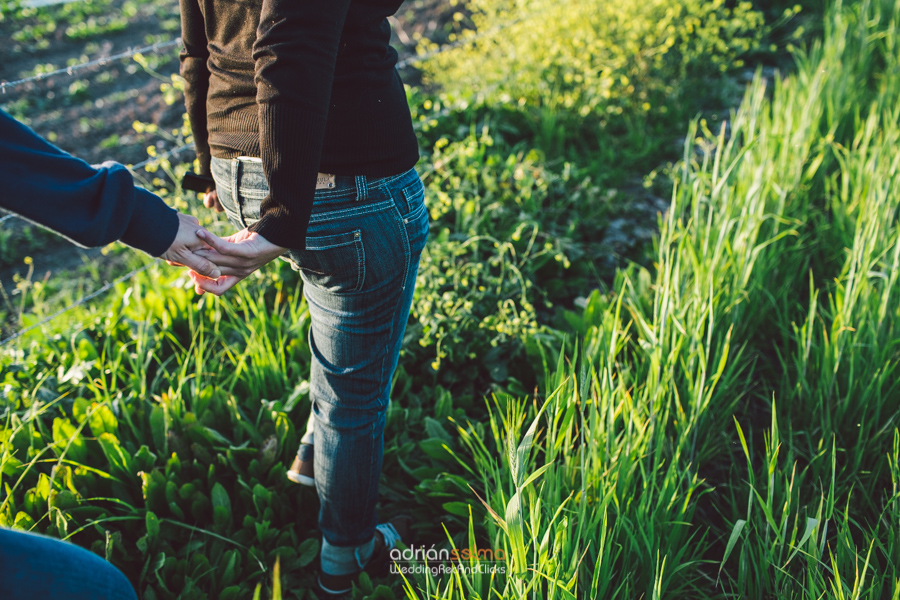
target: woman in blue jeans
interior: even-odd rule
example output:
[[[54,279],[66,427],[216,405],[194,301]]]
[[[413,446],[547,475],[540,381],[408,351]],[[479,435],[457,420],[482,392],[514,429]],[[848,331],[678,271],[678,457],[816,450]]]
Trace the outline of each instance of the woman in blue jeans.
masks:
[[[422,182],[413,168],[399,175],[387,177],[335,176],[327,188],[317,190],[303,251],[288,249],[283,256],[301,275],[311,319],[309,342],[312,356],[310,377],[311,417],[298,456],[315,465],[314,478],[320,501],[319,525],[323,535],[319,582],[326,596],[348,593],[352,581],[367,565],[380,547],[388,551],[401,537],[391,523],[378,524],[375,511],[383,453],[383,435],[390,388],[411,306],[420,256],[427,240],[429,221]],[[199,233],[215,250],[205,255],[227,273],[256,270],[243,265],[265,260],[267,243],[247,229],[259,220],[261,201],[269,193],[260,158],[242,157],[228,160],[212,157],[211,168],[217,186],[214,197],[234,225],[243,229],[227,242]],[[192,272],[198,292],[221,293],[218,286],[231,285],[243,276],[233,274],[214,282]]]
[[[366,566],[375,549],[376,505],[383,453],[383,433],[391,383],[411,305],[420,256],[428,235],[428,213],[424,204],[423,184],[414,169],[393,177],[335,176],[333,186],[317,190],[304,250],[290,250],[283,256],[300,272],[311,319],[309,342],[311,353],[310,393],[315,430],[303,440],[314,448],[315,481],[320,500],[319,525],[323,535],[320,582],[324,591],[347,592],[351,580]],[[227,160],[212,158],[212,172],[216,182],[217,198],[232,224],[245,230],[259,219],[261,200],[268,194],[260,159],[243,157]],[[386,548],[392,546],[400,535],[389,523],[376,526]],[[223,254],[235,252],[235,248],[210,240]]]
[[[339,595],[350,590],[352,579],[377,556],[397,542],[398,530],[389,524],[378,524],[375,510],[383,453],[383,433],[391,383],[410,309],[420,255],[428,234],[428,214],[423,202],[423,186],[413,167],[418,159],[418,146],[391,42],[388,18],[398,10],[403,0],[180,0],[182,31],[181,73],[185,81],[185,102],[194,137],[200,173],[214,176],[216,191],[206,196],[206,205],[224,210],[238,231],[227,243],[205,236],[212,249],[207,256],[225,275],[215,281],[192,273],[198,292],[222,293],[260,266],[282,254],[301,274],[310,314],[312,433],[306,436],[297,461],[307,463],[312,446],[315,482],[320,500],[319,524],[323,537],[319,586],[325,595]]]

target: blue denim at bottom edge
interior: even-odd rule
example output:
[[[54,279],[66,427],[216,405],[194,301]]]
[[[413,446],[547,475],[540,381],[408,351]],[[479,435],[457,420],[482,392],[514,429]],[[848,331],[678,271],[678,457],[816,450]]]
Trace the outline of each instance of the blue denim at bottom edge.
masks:
[[[0,596],[5,600],[124,600],[138,600],[135,592],[125,575],[104,559],[81,547],[49,537],[0,527]]]
[[[319,526],[323,534],[322,571],[336,575],[357,572],[370,556],[377,520],[375,509],[383,456],[383,436],[389,393],[411,304],[420,256],[428,235],[428,219],[422,182],[414,169],[402,174],[383,178],[337,176],[334,189],[317,190],[304,250],[290,250],[285,256],[301,274],[311,319],[309,338],[311,353],[310,394],[314,419],[314,457],[316,484],[320,500]],[[248,158],[226,160],[213,158],[212,169],[220,201],[233,225],[244,228],[259,219],[260,202],[269,192],[259,159]]]

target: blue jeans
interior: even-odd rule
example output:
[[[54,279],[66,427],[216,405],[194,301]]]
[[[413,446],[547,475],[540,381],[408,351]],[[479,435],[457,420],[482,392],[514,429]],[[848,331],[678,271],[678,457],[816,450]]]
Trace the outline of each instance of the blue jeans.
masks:
[[[57,539],[10,529],[0,528],[0,597],[4,600],[58,600],[64,598],[70,600],[136,600],[136,594],[126,577],[112,565],[88,550]]]
[[[310,390],[314,420],[314,458],[316,485],[320,500],[319,525],[323,535],[321,562],[324,572],[338,576],[355,572],[363,567],[371,555],[377,518],[375,510],[383,455],[383,434],[390,389],[411,304],[420,256],[428,236],[428,219],[422,182],[413,168],[403,174],[381,178],[337,176],[334,189],[317,189],[304,250],[291,250],[284,255],[301,274],[311,319],[309,342],[312,355]],[[212,167],[219,199],[233,225],[244,229],[259,219],[260,204],[269,192],[259,159],[244,157],[230,160],[213,158]]]

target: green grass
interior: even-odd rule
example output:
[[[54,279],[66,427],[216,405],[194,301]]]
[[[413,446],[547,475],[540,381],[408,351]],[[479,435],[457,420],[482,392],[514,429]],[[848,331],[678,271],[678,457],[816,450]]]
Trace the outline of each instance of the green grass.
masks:
[[[655,275],[624,271],[607,296],[594,295],[585,312],[583,354],[568,351],[544,382],[547,399],[535,407],[507,402],[493,410],[487,447],[465,425],[458,429],[489,505],[485,538],[508,551],[510,575],[490,584],[462,576],[428,584],[427,597],[524,597],[677,597],[882,598],[900,595],[897,555],[897,439],[898,390],[895,378],[900,234],[897,222],[896,99],[896,4],[865,2],[835,9],[826,22],[825,41],[798,55],[798,73],[772,85],[756,79],[726,132],[690,132],[671,207],[661,229]],[[533,423],[520,443],[520,430]],[[544,437],[531,438],[537,426]]]
[[[488,97],[410,95],[427,157],[421,165],[433,225],[387,419],[382,515],[403,511],[415,517],[416,546],[455,553],[470,570],[360,581],[355,598],[900,598],[900,386],[897,382],[900,256],[898,145],[900,134],[900,4],[895,0],[838,1],[822,19],[823,38],[795,52],[795,71],[767,79],[759,72],[723,126],[699,118],[689,126],[679,161],[647,179],[643,194],[665,189],[671,199],[651,248],[612,272],[605,267],[603,238],[625,214],[627,192],[610,188],[635,177],[635,172],[598,175],[596,155],[574,162],[588,128],[558,129],[542,112],[496,104]],[[131,578],[143,598],[310,597],[318,546],[315,493],[287,483],[284,475],[308,409],[308,315],[296,273],[274,263],[223,298],[195,297],[181,272],[156,265],[113,291],[108,300],[76,311],[0,354],[0,523],[70,539],[107,557]],[[150,177],[177,177],[180,167],[166,164]],[[187,199],[172,189],[166,199],[181,207]]]

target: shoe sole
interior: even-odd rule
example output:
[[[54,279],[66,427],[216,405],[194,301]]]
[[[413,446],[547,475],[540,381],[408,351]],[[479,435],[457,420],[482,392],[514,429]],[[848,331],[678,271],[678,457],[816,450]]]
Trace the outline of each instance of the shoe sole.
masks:
[[[298,484],[306,486],[316,488],[316,483],[314,478],[294,472],[288,471],[287,474],[287,478],[291,481]]]
[[[350,594],[352,591],[352,585],[343,590],[339,591],[333,590],[328,588],[322,584],[321,577],[317,578],[318,590],[316,595],[321,599],[335,599],[350,598]]]

